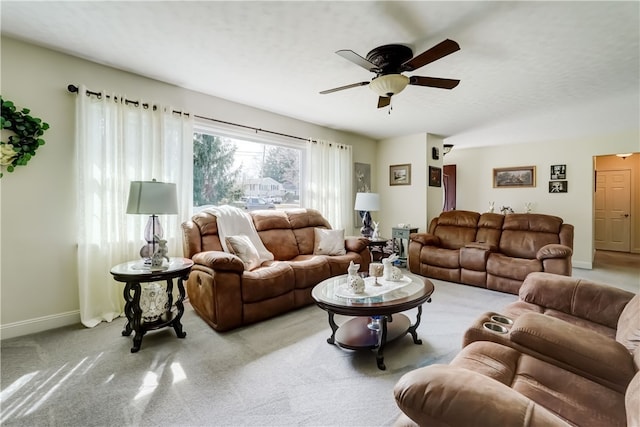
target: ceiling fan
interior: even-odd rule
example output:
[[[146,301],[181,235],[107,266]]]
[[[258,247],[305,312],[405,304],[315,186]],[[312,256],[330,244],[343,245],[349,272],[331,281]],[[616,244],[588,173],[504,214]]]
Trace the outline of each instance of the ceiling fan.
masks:
[[[377,75],[370,81],[365,81],[322,91],[319,94],[327,94],[355,87],[368,85],[375,92],[379,95],[378,109],[390,105],[392,96],[400,92],[408,85],[424,86],[445,89],[453,89],[459,84],[460,80],[418,76],[405,76],[401,72],[416,70],[428,64],[460,50],[458,43],[450,39],[446,40],[414,57],[412,49],[404,45],[396,44],[391,44],[378,47],[370,51],[365,58],[350,50],[340,50],[335,53]]]

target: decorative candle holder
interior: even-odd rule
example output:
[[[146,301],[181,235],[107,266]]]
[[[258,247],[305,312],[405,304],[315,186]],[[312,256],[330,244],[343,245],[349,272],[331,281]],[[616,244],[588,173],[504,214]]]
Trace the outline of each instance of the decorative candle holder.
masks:
[[[374,277],[374,281],[373,285],[376,286],[381,286],[381,285],[376,278],[381,277],[383,276],[384,268],[383,264],[379,263],[371,263],[369,266],[369,276],[370,276]]]

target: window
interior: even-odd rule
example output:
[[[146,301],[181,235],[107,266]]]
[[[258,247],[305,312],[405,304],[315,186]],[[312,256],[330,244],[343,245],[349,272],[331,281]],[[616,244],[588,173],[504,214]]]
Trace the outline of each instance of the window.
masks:
[[[275,142],[266,138],[251,138],[243,136],[228,136],[225,132],[207,128],[195,127],[193,143],[194,161],[193,184],[193,204],[195,212],[212,205],[229,204],[249,210],[254,209],[270,209],[300,207],[300,178],[303,149],[301,144],[296,146],[285,141]]]

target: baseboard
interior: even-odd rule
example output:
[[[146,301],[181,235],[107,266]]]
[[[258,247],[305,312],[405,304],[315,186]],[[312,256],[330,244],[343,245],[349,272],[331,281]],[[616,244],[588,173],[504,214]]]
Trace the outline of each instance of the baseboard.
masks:
[[[80,323],[80,314],[78,310],[62,313],[30,319],[3,325],[0,326],[0,339],[7,339],[44,331],[51,329]]]
[[[573,261],[572,264],[572,266],[576,268],[592,270],[593,268],[593,264],[592,262],[578,261]]]

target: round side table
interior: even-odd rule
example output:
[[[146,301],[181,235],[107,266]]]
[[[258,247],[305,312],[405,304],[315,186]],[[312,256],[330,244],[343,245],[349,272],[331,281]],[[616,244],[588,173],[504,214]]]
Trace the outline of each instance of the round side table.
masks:
[[[178,338],[183,338],[187,335],[182,329],[181,318],[184,312],[184,306],[185,290],[182,281],[187,280],[194,262],[189,259],[182,258],[173,258],[160,269],[152,269],[141,260],[131,261],[114,266],[110,272],[116,281],[125,283],[124,291],[125,307],[125,314],[127,318],[127,324],[122,332],[122,336],[128,336],[135,332],[131,352],[135,353],[140,349],[143,336],[147,331],[172,326]],[[140,306],[141,284],[156,281],[166,281],[167,304],[166,311],[153,321],[146,321],[142,319],[143,312]],[[173,304],[173,278],[178,278],[177,283],[179,295],[175,303],[175,310]]]

